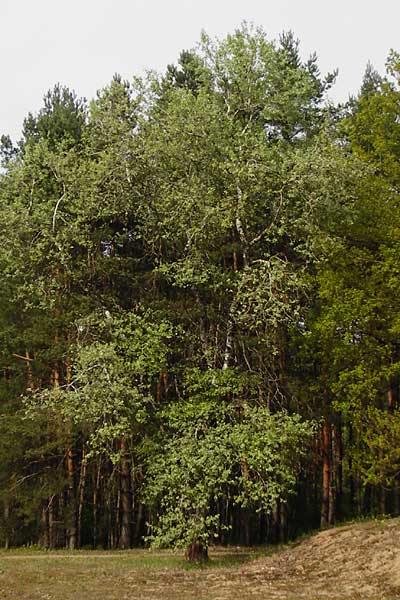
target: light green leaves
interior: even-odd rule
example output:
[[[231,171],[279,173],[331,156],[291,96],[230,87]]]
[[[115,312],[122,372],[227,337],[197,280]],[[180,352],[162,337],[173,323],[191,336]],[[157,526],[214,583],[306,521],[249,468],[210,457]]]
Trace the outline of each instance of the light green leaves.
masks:
[[[197,539],[207,546],[221,524],[216,507],[219,500],[245,507],[249,506],[270,513],[278,499],[285,501],[294,488],[301,457],[304,455],[312,429],[311,424],[301,422],[300,417],[279,413],[271,415],[267,409],[245,406],[240,410],[238,419],[233,408],[229,415],[221,413],[220,418],[209,420],[207,425],[196,419],[181,426],[178,433],[175,425],[167,439],[164,438],[149,463],[145,491],[146,498],[158,505],[159,519],[152,527],[151,542],[157,546],[172,545],[182,548]]]

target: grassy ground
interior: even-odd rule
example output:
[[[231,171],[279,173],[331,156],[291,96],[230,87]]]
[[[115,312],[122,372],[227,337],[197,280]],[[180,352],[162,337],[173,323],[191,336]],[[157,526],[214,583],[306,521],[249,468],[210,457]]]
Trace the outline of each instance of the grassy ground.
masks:
[[[255,549],[217,549],[212,552],[209,563],[196,565],[187,563],[181,555],[168,551],[156,551],[140,550],[105,552],[66,551],[46,552],[18,549],[0,553],[0,600],[91,600],[155,599],[170,600],[180,598],[194,598],[199,599],[209,597],[198,588],[205,573],[214,583],[219,577],[220,572],[225,579],[225,573],[235,569],[260,555]]]
[[[123,552],[37,552],[26,550],[0,552],[0,600],[272,600],[383,600],[400,599],[400,522],[397,518],[383,523],[371,522],[349,525],[320,533],[267,556],[263,552],[241,548],[217,549],[211,551],[209,564],[198,567],[189,566],[180,555],[165,551],[134,550]]]

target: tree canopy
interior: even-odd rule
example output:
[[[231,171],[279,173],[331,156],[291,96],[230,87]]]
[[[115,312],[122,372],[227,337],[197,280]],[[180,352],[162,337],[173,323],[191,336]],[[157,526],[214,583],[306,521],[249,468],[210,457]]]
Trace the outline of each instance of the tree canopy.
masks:
[[[126,82],[118,75],[88,103],[59,83],[45,95],[43,108],[25,119],[22,138],[15,147],[7,135],[1,137],[0,214],[1,321],[0,434],[0,539],[6,544],[38,543],[47,547],[97,545],[125,548],[142,543],[186,548],[188,558],[206,557],[209,543],[252,543],[284,540],[305,530],[356,515],[400,511],[399,452],[399,265],[399,55],[391,51],[384,77],[368,66],[360,93],[345,106],[334,107],[325,97],[337,74],[320,75],[316,56],[302,60],[298,40],[289,32],[272,42],[262,29],[244,25],[224,39],[215,41],[204,34],[196,49],[186,51],[164,72]]]

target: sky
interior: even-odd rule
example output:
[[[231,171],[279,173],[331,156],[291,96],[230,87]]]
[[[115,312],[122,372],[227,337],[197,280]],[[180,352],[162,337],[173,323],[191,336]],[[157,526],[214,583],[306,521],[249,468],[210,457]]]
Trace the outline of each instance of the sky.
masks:
[[[23,120],[29,112],[37,112],[41,107],[44,94],[58,82],[75,90],[78,96],[90,99],[118,73],[129,80],[148,69],[163,71],[167,64],[176,62],[181,50],[193,48],[199,40],[202,29],[213,37],[222,37],[238,28],[243,20],[263,27],[270,39],[277,39],[282,31],[292,30],[299,39],[302,55],[305,59],[315,50],[322,75],[338,67],[339,73],[336,85],[330,94],[333,101],[344,101],[358,91],[367,62],[371,62],[381,74],[390,48],[400,50],[400,0],[241,0],[93,0],[0,0],[0,39],[2,92],[0,96],[0,134],[9,134],[15,140],[19,139]]]

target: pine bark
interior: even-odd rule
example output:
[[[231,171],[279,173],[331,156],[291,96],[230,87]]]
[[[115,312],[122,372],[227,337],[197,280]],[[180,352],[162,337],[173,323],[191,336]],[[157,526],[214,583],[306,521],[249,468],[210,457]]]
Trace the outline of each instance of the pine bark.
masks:
[[[77,548],[77,534],[76,511],[75,482],[75,470],[72,446],[70,445],[67,449],[66,453],[67,475],[68,480],[67,499],[67,505],[66,509],[67,515],[67,546],[71,551]]]
[[[120,442],[121,455],[120,472],[120,491],[121,513],[121,530],[119,542],[119,547],[122,549],[127,549],[131,547],[131,503],[130,480],[130,464],[128,456],[126,440],[123,436]]]
[[[331,473],[330,454],[330,425],[327,419],[325,419],[322,429],[322,497],[321,518],[321,522],[320,524],[322,529],[327,528],[329,525],[330,490]]]
[[[94,468],[92,478],[93,491],[92,504],[92,516],[93,520],[92,539],[92,543],[93,549],[96,549],[98,542],[98,500],[100,488],[101,467],[100,463],[94,465]]]
[[[87,463],[85,451],[83,449],[82,454],[81,468],[79,484],[78,489],[78,504],[77,527],[77,543],[78,547],[81,547],[82,537],[82,517],[84,500],[84,496],[86,479]]]
[[[8,550],[10,545],[9,528],[10,505],[9,501],[5,499],[4,506],[4,520],[6,528],[6,530],[4,542],[4,550]]]

